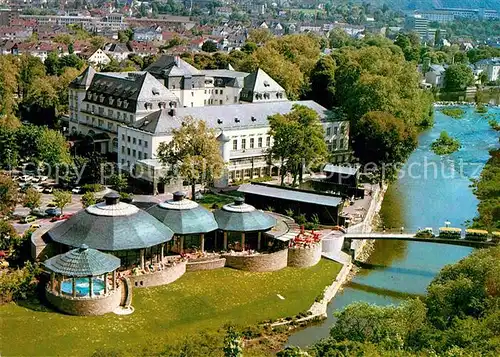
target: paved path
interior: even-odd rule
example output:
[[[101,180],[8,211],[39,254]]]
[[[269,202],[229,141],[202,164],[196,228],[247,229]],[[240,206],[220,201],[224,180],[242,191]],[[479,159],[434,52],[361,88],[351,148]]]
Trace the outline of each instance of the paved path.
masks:
[[[448,239],[436,237],[432,238],[415,237],[415,234],[411,234],[383,233],[349,233],[344,235],[344,239],[359,240],[367,239],[384,240],[395,240],[412,241],[430,243],[434,243],[454,245],[460,246],[479,247],[492,246],[497,244],[491,241],[478,241],[462,239]]]

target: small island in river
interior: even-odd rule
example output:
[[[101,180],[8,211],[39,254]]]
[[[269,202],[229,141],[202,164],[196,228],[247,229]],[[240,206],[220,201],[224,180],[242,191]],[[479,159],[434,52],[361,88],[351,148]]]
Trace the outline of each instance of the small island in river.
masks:
[[[455,119],[459,119],[463,117],[465,115],[465,111],[461,108],[453,107],[445,107],[447,108],[442,108],[441,111],[442,113]]]
[[[450,136],[446,131],[442,131],[438,139],[431,144],[431,148],[434,153],[438,155],[448,155],[453,153],[459,150],[461,146],[460,142],[456,139]]]

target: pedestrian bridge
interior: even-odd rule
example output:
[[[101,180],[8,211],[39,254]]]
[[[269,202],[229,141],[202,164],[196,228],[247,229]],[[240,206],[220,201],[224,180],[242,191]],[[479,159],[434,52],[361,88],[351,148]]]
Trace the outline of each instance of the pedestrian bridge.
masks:
[[[392,233],[374,232],[372,233],[348,233],[343,236],[345,240],[363,240],[367,239],[372,240],[392,240],[411,241],[429,243],[447,244],[450,245],[474,247],[487,247],[496,245],[496,242],[490,240],[486,241],[469,240],[464,238],[453,239],[453,238],[428,237],[430,238],[422,237],[418,237],[414,234],[404,233]]]

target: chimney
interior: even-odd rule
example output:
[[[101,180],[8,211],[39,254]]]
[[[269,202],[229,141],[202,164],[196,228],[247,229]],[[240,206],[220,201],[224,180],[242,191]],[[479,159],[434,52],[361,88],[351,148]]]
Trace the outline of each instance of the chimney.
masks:
[[[179,67],[180,59],[180,57],[176,55],[175,57],[174,55],[174,62],[177,67]]]

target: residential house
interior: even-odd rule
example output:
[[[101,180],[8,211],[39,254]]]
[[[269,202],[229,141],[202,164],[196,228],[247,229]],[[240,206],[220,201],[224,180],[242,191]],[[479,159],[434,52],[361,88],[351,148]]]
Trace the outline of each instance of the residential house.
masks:
[[[109,64],[111,62],[111,58],[101,49],[100,48],[94,51],[82,52],[81,51],[80,56],[83,58],[91,65],[96,66],[100,66]]]
[[[153,27],[149,28],[138,28],[134,29],[134,33],[133,36],[135,41],[140,42],[142,42],[163,41],[163,35],[161,29],[161,27]]]
[[[424,74],[425,80],[426,83],[430,84],[434,87],[439,88],[443,88],[444,86],[445,72],[446,68],[445,67],[441,65],[434,64],[429,67],[428,71]]]
[[[487,74],[488,80],[488,81],[493,82],[498,80],[500,76],[500,57],[493,57],[495,58],[484,59],[479,61],[475,63],[475,67],[478,69],[482,70],[483,72]]]

